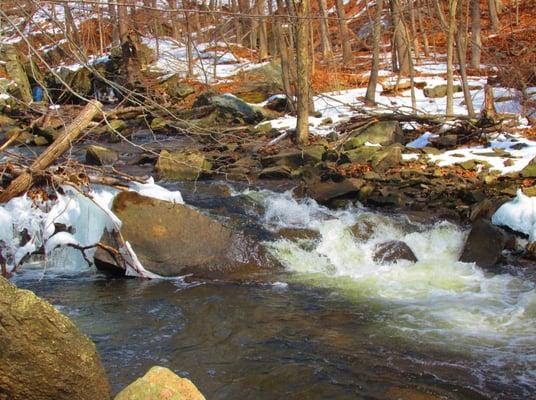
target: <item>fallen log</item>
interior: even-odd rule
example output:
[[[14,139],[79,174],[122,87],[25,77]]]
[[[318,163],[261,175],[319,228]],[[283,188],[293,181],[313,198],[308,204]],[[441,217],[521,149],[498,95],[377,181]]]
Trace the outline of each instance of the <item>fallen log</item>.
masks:
[[[68,150],[80,134],[89,124],[96,115],[102,112],[102,104],[97,101],[90,101],[70,125],[66,127],[65,132],[56,139],[31,165],[29,169],[20,175],[10,183],[6,190],[0,193],[0,203],[4,203],[15,197],[20,195],[25,192],[31,187],[33,179],[31,173],[44,170],[55,162],[64,152]]]

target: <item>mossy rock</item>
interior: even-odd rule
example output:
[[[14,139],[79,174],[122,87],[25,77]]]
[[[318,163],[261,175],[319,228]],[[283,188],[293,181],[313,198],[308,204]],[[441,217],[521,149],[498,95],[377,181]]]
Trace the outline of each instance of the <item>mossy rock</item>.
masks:
[[[156,170],[160,179],[173,180],[187,180],[189,181],[201,178],[204,174],[212,169],[212,165],[205,157],[202,153],[194,151],[178,151],[170,152],[166,150],[162,150],[156,164]]]
[[[344,144],[344,150],[349,150],[363,145],[368,142],[372,144],[378,144],[386,146],[396,143],[402,143],[403,137],[403,133],[398,121],[380,121],[368,127],[361,131],[356,132],[354,136]]]

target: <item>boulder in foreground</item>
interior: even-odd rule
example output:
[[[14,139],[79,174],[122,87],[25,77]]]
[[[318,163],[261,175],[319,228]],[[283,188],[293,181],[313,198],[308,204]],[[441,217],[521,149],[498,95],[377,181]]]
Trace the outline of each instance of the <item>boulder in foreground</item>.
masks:
[[[474,262],[479,266],[483,268],[489,268],[493,267],[497,264],[506,245],[508,239],[506,234],[502,229],[483,219],[481,219],[475,222],[466,241],[464,249],[460,259],[463,262]]]
[[[108,381],[95,346],[89,338],[82,334],[72,322],[47,302],[39,298],[31,291],[19,289],[0,276],[0,398],[14,400],[85,400],[108,399],[110,394]]]
[[[150,369],[144,376],[138,379],[121,391],[115,398],[115,400],[205,400],[205,398],[193,383],[189,380],[178,376],[167,368],[156,366]]]

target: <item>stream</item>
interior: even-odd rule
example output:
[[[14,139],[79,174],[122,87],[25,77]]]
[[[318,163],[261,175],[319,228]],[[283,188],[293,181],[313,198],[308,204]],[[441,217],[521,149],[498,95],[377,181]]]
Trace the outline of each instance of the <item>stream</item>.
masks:
[[[13,279],[19,286],[29,288],[59,308],[95,341],[115,393],[155,365],[165,366],[192,380],[208,399],[522,399],[532,398],[536,392],[536,297],[534,272],[515,269],[503,274],[490,274],[471,264],[457,262],[467,231],[447,221],[413,222],[403,215],[387,215],[356,207],[337,211],[329,210],[308,199],[296,200],[290,191],[236,188],[202,184],[179,186],[186,202],[257,237],[284,268],[272,272],[267,279],[239,282],[199,281],[184,279],[150,281],[109,277],[81,265],[72,266],[59,258],[29,265]],[[420,261],[380,265],[372,258],[375,246],[387,240],[404,240]],[[301,231],[301,235],[281,235],[282,230]]]

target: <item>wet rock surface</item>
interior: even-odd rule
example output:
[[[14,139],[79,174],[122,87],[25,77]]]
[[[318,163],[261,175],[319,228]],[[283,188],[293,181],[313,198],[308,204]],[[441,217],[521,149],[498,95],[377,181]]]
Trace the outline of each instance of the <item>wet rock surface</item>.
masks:
[[[191,274],[198,277],[219,278],[226,278],[233,275],[243,277],[252,276],[274,266],[269,257],[259,243],[226,227],[214,219],[210,218],[191,208],[183,205],[141,196],[133,192],[122,192],[115,198],[112,210],[122,220],[121,234],[132,246],[143,266],[149,271],[164,276],[180,276]],[[102,252],[97,252],[95,257],[97,265],[108,266],[111,262],[109,258],[102,256]]]
[[[65,400],[79,399],[84,400],[109,399],[109,385],[97,351],[91,340],[81,333],[75,325],[46,301],[42,300],[29,291],[19,289],[0,276],[0,398],[15,400],[48,400],[52,399]]]
[[[378,263],[381,264],[397,263],[398,261],[405,260],[413,262],[418,262],[417,258],[409,246],[405,242],[401,241],[394,240],[392,241],[385,242],[376,246],[375,252],[373,256],[373,260]]]
[[[483,268],[493,268],[499,261],[508,239],[507,235],[502,229],[483,219],[480,219],[474,223],[465,244],[460,260],[464,262],[474,262],[479,266]]]

